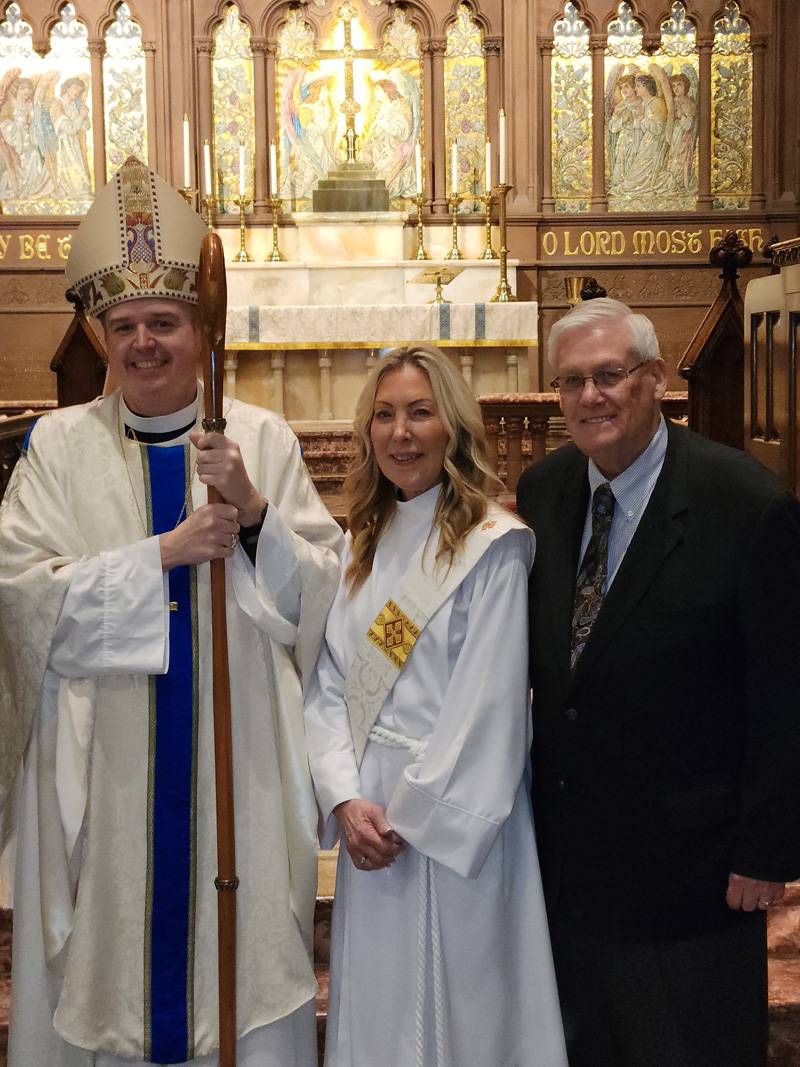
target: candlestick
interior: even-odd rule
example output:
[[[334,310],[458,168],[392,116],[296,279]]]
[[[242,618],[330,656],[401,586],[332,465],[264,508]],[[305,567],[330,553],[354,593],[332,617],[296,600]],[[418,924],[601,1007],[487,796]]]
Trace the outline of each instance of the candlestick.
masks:
[[[417,260],[426,260],[430,258],[424,246],[424,233],[422,219],[422,210],[424,201],[424,197],[421,188],[414,200],[417,209],[416,226],[416,249],[414,258]]]
[[[479,258],[483,260],[493,260],[497,258],[497,254],[492,245],[492,232],[491,213],[493,198],[491,187],[487,187],[485,195],[481,198],[484,204],[486,219],[486,227],[485,248]]]
[[[491,196],[492,184],[492,166],[491,141],[487,139],[485,147],[485,163],[484,186],[484,195]]]
[[[510,186],[502,183],[497,186],[496,191],[498,196],[499,212],[499,220],[501,247],[499,256],[500,260],[500,278],[496,294],[491,298],[491,302],[511,302],[516,300],[509,283],[507,272],[507,232],[506,199]]]
[[[252,262],[252,258],[248,253],[246,249],[246,239],[245,210],[250,201],[241,195],[232,201],[238,206],[239,210],[240,242],[240,249],[237,255],[233,258],[233,262]]]
[[[214,221],[214,217],[217,207],[217,199],[211,196],[207,196],[202,200],[207,225],[209,232],[213,231]]]
[[[244,198],[246,190],[245,157],[245,146],[243,142],[240,142],[239,159],[239,197]]]
[[[280,262],[285,260],[285,256],[281,253],[278,242],[278,217],[282,202],[280,197],[274,195],[270,197],[270,201],[272,212],[272,220],[273,242],[271,253],[266,258],[266,262]]]
[[[458,195],[459,186],[458,169],[458,148],[457,141],[453,140],[451,147],[451,195]]]
[[[210,198],[213,192],[211,162],[211,156],[209,140],[205,139],[203,143],[204,190],[205,197]]]
[[[463,258],[460,250],[458,246],[458,208],[462,199],[457,193],[453,193],[449,198],[449,207],[452,217],[452,246],[449,252],[445,255],[445,260],[459,260]]]
[[[184,114],[182,125],[183,145],[183,185],[185,189],[191,186],[190,143],[190,127],[188,114]]]
[[[422,155],[421,146],[418,141],[415,145],[415,191],[418,196],[423,194],[422,161]]]
[[[506,181],[506,117],[505,110],[501,108],[499,114],[499,185],[505,185]]]
[[[272,140],[269,147],[269,168],[270,196],[275,198],[278,194],[277,167],[277,148],[276,143]]]

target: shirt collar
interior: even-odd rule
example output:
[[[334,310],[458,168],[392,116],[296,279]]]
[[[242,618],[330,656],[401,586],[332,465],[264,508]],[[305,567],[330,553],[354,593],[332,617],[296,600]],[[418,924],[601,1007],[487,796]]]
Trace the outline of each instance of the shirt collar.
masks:
[[[167,433],[176,431],[185,427],[196,420],[199,403],[199,394],[189,405],[184,408],[166,415],[148,417],[135,414],[127,406],[122,395],[120,395],[120,411],[124,424],[137,432],[154,433]]]
[[[588,474],[591,495],[600,484],[609,483],[618,507],[629,522],[634,519],[643,502],[642,488],[650,482],[654,482],[663,463],[666,452],[668,437],[666,422],[662,414],[657,428],[648,446],[629,467],[611,481],[600,471],[590,458],[588,465]]]

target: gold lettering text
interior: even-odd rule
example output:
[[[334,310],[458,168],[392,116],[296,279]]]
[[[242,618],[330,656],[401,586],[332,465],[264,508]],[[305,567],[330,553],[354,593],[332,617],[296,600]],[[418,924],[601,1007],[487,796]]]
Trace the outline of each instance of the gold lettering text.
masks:
[[[10,236],[5,236],[0,233],[0,260],[4,259],[6,255],[11,238]]]
[[[761,228],[751,229],[748,232],[748,237],[747,239],[749,246],[754,252],[762,250],[764,245],[763,237]]]
[[[583,255],[588,257],[594,255],[596,250],[596,244],[595,235],[592,231],[586,230],[581,233],[580,240],[580,250]]]
[[[578,252],[578,248],[570,248],[570,230],[564,230],[564,254],[570,256],[575,256]]]
[[[544,233],[542,240],[542,247],[545,254],[551,256],[557,252],[558,240],[556,233],[549,231]]]
[[[652,255],[655,247],[655,236],[653,230],[638,230],[633,232],[633,251],[635,255]]]
[[[624,231],[616,230],[611,233],[612,243],[612,255],[622,255],[625,250],[625,236],[623,232]]]
[[[63,237],[59,237],[57,240],[57,248],[59,257],[64,260],[68,259],[71,249],[71,243],[72,235],[70,234]]]
[[[659,230],[656,234],[656,248],[659,253],[663,255],[667,254],[671,249],[671,240],[670,233],[665,230]]]
[[[671,234],[671,244],[670,251],[675,254],[681,254],[686,252],[686,232],[683,230],[673,230]]]
[[[607,256],[611,254],[611,235],[608,231],[602,230],[597,232],[596,237],[596,249],[598,254]]]
[[[48,260],[52,258],[48,245],[49,245],[50,235],[49,233],[42,233],[37,235],[36,240],[36,252],[37,258],[44,260]]]
[[[701,229],[696,231],[691,231],[687,233],[687,247],[689,252],[693,254],[701,253],[702,249],[701,238],[702,233]]]
[[[19,258],[23,260],[33,259],[36,253],[36,247],[33,235],[27,234],[18,234],[19,246]]]
[[[710,228],[708,233],[709,249],[713,248],[724,235],[725,231],[719,228]]]

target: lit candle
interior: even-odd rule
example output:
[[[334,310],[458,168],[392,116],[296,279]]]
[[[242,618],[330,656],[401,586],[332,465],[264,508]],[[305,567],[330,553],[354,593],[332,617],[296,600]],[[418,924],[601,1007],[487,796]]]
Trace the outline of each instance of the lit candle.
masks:
[[[457,196],[459,183],[458,168],[458,146],[456,141],[454,140],[451,147],[451,193]]]
[[[190,149],[190,127],[188,113],[183,116],[183,184],[184,188],[189,188],[191,184]]]
[[[492,170],[491,141],[487,139],[485,147],[485,192],[487,195],[491,193],[492,187]]]
[[[506,184],[506,117],[504,109],[501,108],[499,114],[499,182],[502,186]]]
[[[416,191],[417,195],[422,195],[423,191],[422,168],[422,152],[420,143],[418,141],[415,145],[415,169]]]
[[[205,139],[203,143],[204,184],[204,191],[206,198],[212,197],[211,156],[209,140]]]
[[[271,196],[277,196],[278,191],[277,172],[277,146],[273,140],[269,147],[269,169],[270,191]]]
[[[239,160],[239,194],[240,198],[244,198],[246,189],[245,164],[245,146],[243,142],[240,143]]]

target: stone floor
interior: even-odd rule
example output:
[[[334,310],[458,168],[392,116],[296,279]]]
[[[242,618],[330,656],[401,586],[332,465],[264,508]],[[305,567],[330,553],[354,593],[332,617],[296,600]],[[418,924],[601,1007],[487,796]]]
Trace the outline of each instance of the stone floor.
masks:
[[[769,1067],[800,1067],[800,882],[788,888],[786,902],[770,911],[769,932],[769,954],[770,1040]],[[325,1017],[327,1008],[331,910],[333,885],[333,858],[326,864],[321,864],[314,942],[319,988],[317,999],[317,1021],[320,1052],[323,1046]],[[11,938],[11,913],[0,910],[0,1067],[6,1067],[7,1025],[10,984]],[[26,1067],[47,1067],[47,1065],[26,1065]]]

